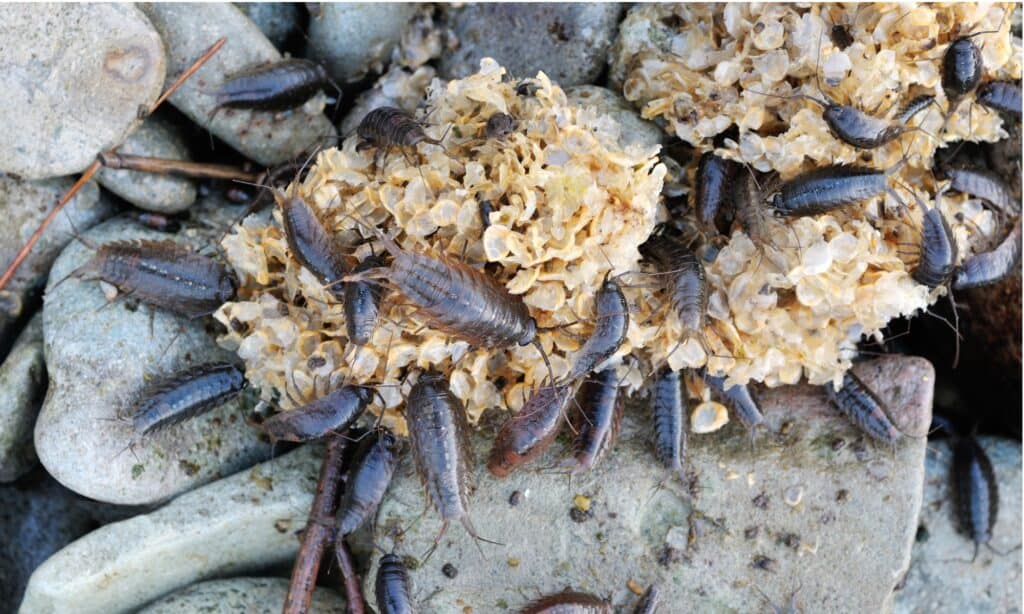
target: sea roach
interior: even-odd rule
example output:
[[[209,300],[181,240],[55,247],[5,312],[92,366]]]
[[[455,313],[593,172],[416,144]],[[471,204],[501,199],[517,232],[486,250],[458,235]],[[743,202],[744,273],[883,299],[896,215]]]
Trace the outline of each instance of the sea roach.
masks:
[[[992,81],[983,84],[979,87],[975,97],[979,103],[995,111],[1014,117],[1018,122],[1021,120],[1022,112],[1021,83],[1017,82],[1001,81]]]
[[[490,224],[490,216],[494,209],[492,201],[485,199],[478,198],[478,207],[481,223],[482,231],[486,231]]]
[[[949,166],[941,170],[950,181],[949,187],[953,190],[970,195],[983,200],[1000,212],[1008,216],[1015,216],[1021,213],[1021,204],[1014,196],[1011,189],[999,175],[986,169]]]
[[[227,108],[250,109],[268,111],[283,111],[300,107],[319,91],[325,89],[328,84],[332,85],[340,97],[341,90],[332,82],[323,66],[310,60],[299,58],[288,58],[272,64],[257,67],[238,74],[225,81],[214,93],[218,108]]]
[[[840,389],[836,391],[831,383],[824,386],[832,405],[863,432],[878,442],[893,446],[901,439],[902,434],[890,420],[883,402],[851,371],[847,371]]]
[[[370,340],[376,328],[380,313],[380,303],[382,296],[382,288],[375,282],[363,280],[356,280],[344,284],[344,305],[346,324],[346,329],[349,341],[357,346],[366,345]],[[359,264],[354,270],[355,274],[383,266],[383,261],[379,256],[371,255]]]
[[[888,185],[888,177],[905,163],[905,158],[888,170],[882,171],[854,165],[831,165],[811,170],[783,183],[770,199],[771,206],[778,215],[790,217],[798,217],[826,213],[839,208],[863,202],[887,193],[902,203],[902,199]]]
[[[736,163],[720,157],[709,151],[703,154],[699,161],[695,177],[695,187],[693,191],[693,208],[697,215],[698,225],[707,236],[713,237],[718,235],[718,228],[716,222],[720,216],[731,203],[730,197],[732,192],[731,186],[737,172]]]
[[[966,259],[962,265],[957,268],[952,284],[953,290],[959,290],[993,284],[1020,269],[1022,241],[1021,219],[1018,217],[1011,231],[998,247],[991,251],[977,254]]]
[[[320,438],[330,433],[340,433],[353,424],[364,412],[375,393],[371,388],[364,386],[343,386],[322,397],[288,411],[282,412],[266,420],[260,427],[275,441],[304,442]]]
[[[921,231],[920,260],[910,274],[914,280],[932,289],[948,283],[955,272],[958,251],[955,239],[944,215],[937,205],[925,212],[922,220]]]
[[[154,306],[188,318],[196,318],[211,314],[235,296],[236,280],[225,265],[211,258],[197,254],[186,246],[170,240],[156,241],[149,240],[117,241],[97,246],[79,239],[96,252],[91,259],[67,276],[98,278],[116,287],[122,292]]]
[[[984,450],[973,436],[956,437],[953,449],[953,461],[951,469],[953,488],[956,498],[956,514],[959,530],[973,540],[975,548],[972,562],[976,559],[980,546],[985,545],[991,548],[992,530],[997,519],[999,502],[997,484],[991,462]]]
[[[557,386],[543,386],[534,390],[520,411],[503,425],[494,442],[486,467],[492,475],[502,478],[507,476],[518,467],[536,458],[553,443],[560,427],[571,395],[571,384],[564,384]]]
[[[437,145],[443,148],[442,139],[433,139],[426,134],[421,124],[404,111],[395,107],[380,107],[370,111],[361,121],[357,128],[357,134],[363,140],[357,148],[361,150],[372,146],[385,151],[391,148],[399,148],[408,159],[408,151],[422,142]]]
[[[349,272],[347,263],[339,252],[332,236],[319,219],[311,206],[297,192],[290,195],[278,194],[277,201],[280,208],[285,236],[291,253],[296,260],[322,283],[331,286],[332,295],[338,300],[343,300],[343,288],[333,285]]]
[[[594,297],[596,326],[581,348],[575,353],[573,364],[567,379],[572,381],[587,374],[618,351],[626,339],[629,323],[629,311],[626,299],[619,284],[612,278],[608,272]]]
[[[765,426],[765,420],[754,398],[746,385],[736,385],[726,388],[725,383],[726,377],[713,376],[705,374],[704,379],[723,399],[739,420],[749,430],[752,444],[758,428]]]
[[[584,380],[575,397],[574,427],[577,434],[573,444],[573,458],[565,460],[561,466],[569,469],[573,475],[587,471],[595,467],[614,445],[619,433],[624,409],[624,397],[620,394],[619,381],[614,368],[608,368]]]
[[[372,515],[383,498],[389,485],[398,461],[399,444],[394,435],[387,429],[381,428],[364,438],[357,451],[354,467],[350,470],[344,493],[338,508],[336,525],[340,536],[346,536],[357,530]]]
[[[677,475],[686,482],[684,468],[687,444],[686,406],[679,372],[664,367],[655,379],[651,402],[651,409],[653,417],[656,456],[666,470]]]
[[[670,295],[670,307],[677,316],[684,332],[676,345],[676,349],[689,339],[696,339],[707,356],[711,355],[705,340],[704,333],[709,296],[705,270],[698,257],[676,240],[664,236],[653,235],[640,248],[641,254],[654,263],[662,276],[665,290]]]
[[[613,608],[609,603],[593,595],[576,591],[567,590],[560,593],[543,597],[531,603],[521,610],[519,614],[612,614]]]
[[[381,556],[375,580],[375,592],[378,611],[382,614],[415,614],[416,610],[412,598],[411,585],[409,573],[402,560],[398,555],[392,553]]]
[[[486,122],[485,135],[487,139],[492,139],[503,140],[515,131],[516,121],[512,116],[505,113],[498,112],[490,116]]]
[[[176,233],[181,229],[181,225],[180,221],[172,217],[167,216],[163,214],[147,212],[140,212],[134,217],[138,222],[145,227],[159,232],[172,233]]]
[[[471,452],[468,441],[468,426],[463,405],[451,391],[444,377],[438,373],[429,371],[420,374],[407,399],[405,413],[413,455],[419,476],[425,487],[430,500],[441,517],[442,525],[429,551],[421,558],[425,560],[431,555],[452,521],[460,521],[479,546],[479,541],[488,541],[479,536],[471,523],[468,499],[470,483]]]
[[[211,410],[236,397],[246,386],[244,374],[236,365],[229,363],[211,363],[193,367],[156,382],[146,389],[131,412],[133,428],[137,435],[145,436]]]

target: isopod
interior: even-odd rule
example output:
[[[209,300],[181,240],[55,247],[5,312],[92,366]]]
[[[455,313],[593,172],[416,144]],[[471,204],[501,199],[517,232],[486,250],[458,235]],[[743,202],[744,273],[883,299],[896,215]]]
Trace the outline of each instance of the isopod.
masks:
[[[421,124],[410,116],[404,111],[395,107],[379,107],[370,111],[361,121],[357,128],[357,134],[363,141],[358,148],[374,147],[385,150],[395,147],[400,149],[407,154],[407,150],[414,147],[421,142],[429,143],[443,147],[441,139],[433,139],[426,134]]]
[[[956,111],[963,99],[976,89],[981,80],[984,68],[981,51],[973,42],[969,36],[959,38],[949,45],[943,57],[941,75],[941,84],[948,102],[947,113],[947,120]]]
[[[909,101],[897,114],[893,120],[900,123],[904,123],[929,106],[935,104],[935,97],[932,95],[924,94],[916,97]]]
[[[490,216],[493,211],[493,203],[487,199],[478,199],[478,209],[481,223],[482,231],[486,231],[490,224]]]
[[[922,220],[921,231],[920,258],[918,263],[911,273],[912,279],[932,289],[948,283],[955,271],[958,251],[955,239],[947,221],[937,205],[925,212]]]
[[[492,475],[501,478],[505,477],[518,467],[538,457],[552,444],[560,428],[568,403],[571,398],[571,383],[555,386],[543,386],[534,390],[527,401],[517,414],[504,423],[495,440],[486,466]]]
[[[347,335],[350,342],[358,346],[366,345],[371,339],[380,315],[380,303],[382,296],[382,290],[380,286],[372,281],[356,280],[344,284],[344,305]],[[378,256],[370,255],[353,270],[355,274],[382,266],[384,261]]]
[[[994,250],[969,257],[957,270],[953,282],[953,290],[959,290],[987,285],[998,281],[1018,270],[1021,261],[1022,239],[1021,219],[1018,217],[1012,229],[1005,239]]]
[[[378,611],[382,614],[415,614],[416,610],[412,599],[411,584],[408,570],[400,557],[393,553],[382,555],[380,560],[375,581],[375,592]]]
[[[362,441],[356,453],[354,467],[350,470],[344,493],[338,508],[336,525],[340,536],[346,536],[357,530],[373,513],[383,498],[389,485],[398,461],[399,444],[394,435],[386,428],[380,428]]]
[[[326,395],[288,411],[282,412],[266,420],[261,426],[274,441],[302,442],[314,440],[333,432],[340,433],[353,424],[366,409],[374,394],[373,390],[365,386],[343,386]]]
[[[709,297],[705,270],[698,257],[676,240],[654,234],[639,248],[644,257],[654,261],[661,275],[666,277],[663,283],[670,297],[670,307],[677,316],[684,332],[676,346],[677,348],[691,338],[697,340],[706,355],[711,356],[704,337],[704,331]]]
[[[422,558],[427,560],[452,521],[460,521],[475,541],[488,541],[479,536],[471,523],[468,500],[472,455],[468,440],[468,427],[463,404],[451,391],[443,376],[436,372],[429,371],[421,374],[409,394],[405,408],[405,413],[415,465],[432,503],[442,520],[442,524],[431,548]]]
[[[611,605],[605,601],[595,596],[589,594],[571,590],[567,590],[557,594],[545,596],[531,603],[521,610],[520,614],[612,614],[613,610]]]
[[[236,280],[225,265],[211,258],[197,254],[184,245],[169,240],[161,241],[143,240],[117,241],[98,246],[91,245],[80,238],[88,247],[97,250],[92,259],[68,275],[78,277],[89,274],[146,303],[189,318],[195,318],[211,314],[235,296]]]
[[[679,372],[664,368],[655,379],[651,403],[653,418],[656,456],[666,470],[679,476],[686,481],[683,465],[686,457],[687,437],[685,408],[686,404]]]
[[[486,122],[485,131],[486,138],[502,140],[514,132],[516,125],[516,121],[512,116],[505,113],[498,112],[490,116]]]
[[[956,514],[960,531],[971,538],[975,547],[972,562],[976,559],[980,546],[984,544],[991,548],[992,531],[998,515],[998,489],[990,459],[974,437],[965,436],[956,438],[953,449],[952,478],[954,491],[956,498]]]
[[[216,408],[237,396],[246,386],[244,374],[236,365],[229,363],[211,363],[193,367],[156,382],[144,391],[141,399],[132,410],[132,422],[135,433],[144,436]]]
[[[965,193],[985,201],[1002,213],[1009,216],[1019,215],[1021,211],[1020,204],[1013,195],[1010,188],[999,175],[987,169],[956,167],[943,168],[943,173],[950,179],[949,187],[958,192]]]
[[[342,90],[332,83],[323,66],[310,60],[299,58],[288,58],[272,64],[256,67],[238,74],[223,82],[215,93],[218,108],[224,107],[270,111],[284,111],[301,106],[330,83],[339,94]]]
[[[305,199],[296,193],[289,196],[279,194],[276,198],[280,207],[284,231],[289,250],[298,262],[309,271],[323,284],[327,285],[335,283],[348,273],[348,266],[338,250],[334,240]],[[331,291],[337,300],[342,300],[344,288],[331,285]]]
[[[596,325],[584,344],[575,354],[572,367],[566,380],[572,381],[590,372],[615,353],[626,340],[629,323],[629,311],[626,299],[618,282],[611,278],[609,271],[594,297]]]
[[[709,151],[703,154],[699,161],[695,177],[695,185],[693,193],[693,208],[696,213],[699,226],[705,234],[712,237],[718,234],[716,221],[726,207],[730,202],[731,188],[736,172],[736,163],[720,157]]]
[[[887,184],[888,176],[902,166],[906,160],[902,160],[887,171],[881,171],[866,167],[851,165],[831,165],[814,169],[783,183],[778,191],[774,193],[770,200],[771,206],[777,214],[790,217],[798,217],[826,213],[842,207],[859,203],[886,193],[891,195],[899,202],[903,202]]]
[[[660,589],[657,584],[653,584],[648,587],[633,611],[633,614],[656,614],[660,606]]]
[[[765,426],[765,421],[756,401],[747,386],[736,384],[726,389],[725,384],[726,376],[713,376],[705,374],[705,379],[714,390],[723,397],[729,407],[744,426],[749,430],[752,444],[758,428]]]
[[[753,170],[745,168],[735,175],[731,193],[731,199],[736,222],[738,222],[743,231],[760,251],[765,244],[774,244],[769,232],[767,211],[764,205],[764,197],[761,186]]]
[[[825,385],[826,392],[833,406],[863,432],[877,441],[893,446],[900,440],[902,434],[888,417],[884,404],[852,371],[846,371],[841,387],[837,392],[831,383]]]
[[[573,443],[573,457],[563,462],[562,467],[569,468],[572,475],[587,471],[595,467],[614,445],[619,433],[624,409],[624,399],[620,392],[618,377],[614,368],[607,368],[584,380],[575,397],[576,418],[573,422],[577,434]]]
[[[981,85],[978,89],[975,98],[981,104],[998,112],[1010,115],[1021,121],[1022,111],[1021,84],[1017,82],[1001,81],[992,81]]]

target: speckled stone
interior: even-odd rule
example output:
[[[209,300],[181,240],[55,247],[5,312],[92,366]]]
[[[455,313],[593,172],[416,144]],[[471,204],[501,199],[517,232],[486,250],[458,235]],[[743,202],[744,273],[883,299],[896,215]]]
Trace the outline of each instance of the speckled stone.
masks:
[[[308,55],[322,63],[334,79],[340,82],[358,80],[370,72],[382,72],[407,23],[415,15],[418,5],[414,3],[319,3],[319,13],[310,17]]]
[[[234,3],[247,16],[276,47],[280,49],[297,28],[301,9],[297,3],[277,2],[260,2],[258,3]]]
[[[198,583],[164,598],[140,610],[138,614],[189,614],[200,612],[207,614],[278,614],[286,598],[289,581],[283,578],[233,578],[225,580],[216,580]],[[312,614],[342,614],[346,611],[344,598],[335,591],[318,587],[313,593],[308,612]]]
[[[33,429],[46,387],[46,373],[43,353],[41,312],[37,312],[20,336],[0,367],[0,483],[16,480],[37,464],[32,437]]]

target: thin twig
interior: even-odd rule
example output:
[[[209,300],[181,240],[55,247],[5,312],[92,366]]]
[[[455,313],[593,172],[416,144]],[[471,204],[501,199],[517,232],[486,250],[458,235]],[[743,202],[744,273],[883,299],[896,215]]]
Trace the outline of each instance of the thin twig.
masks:
[[[360,580],[355,570],[351,553],[343,536],[338,535],[335,542],[335,553],[343,579],[346,595],[347,611],[351,614],[365,614],[365,602],[362,593]]]
[[[192,162],[181,160],[157,158],[112,152],[99,153],[98,159],[104,167],[120,170],[129,170],[163,174],[167,174],[202,179],[212,179],[237,180],[252,183],[257,182],[262,174],[249,173],[236,166]]]
[[[331,435],[328,440],[326,452],[321,469],[317,490],[312,505],[301,545],[292,572],[291,580],[283,609],[283,614],[301,614],[308,611],[324,551],[334,532],[333,519],[342,480],[344,453],[348,441],[340,435]]]
[[[64,194],[53,209],[40,224],[17,254],[12,262],[0,277],[0,289],[4,288],[13,277],[18,268],[27,257],[45,230],[57,214],[93,176],[101,167],[101,163],[97,159],[83,173],[76,183]],[[150,109],[149,115],[153,113],[161,103],[175,91],[193,74],[215,54],[226,42],[227,38],[222,38],[217,41],[180,77],[161,95]]]

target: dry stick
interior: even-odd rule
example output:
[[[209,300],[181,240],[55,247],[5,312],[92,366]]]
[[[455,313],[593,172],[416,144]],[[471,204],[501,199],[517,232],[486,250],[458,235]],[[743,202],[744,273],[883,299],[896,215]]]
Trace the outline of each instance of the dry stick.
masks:
[[[97,159],[86,169],[78,180],[60,199],[53,210],[48,214],[19,251],[12,262],[0,277],[0,289],[4,288],[9,282],[53,219],[75,195],[101,168],[101,162]],[[217,41],[159,97],[149,110],[150,115],[192,75],[214,55],[226,42],[228,38],[222,38]]]
[[[129,170],[153,173],[176,175],[201,179],[212,179],[237,180],[252,183],[256,183],[263,174],[248,173],[238,167],[225,165],[202,163],[180,160],[148,157],[114,152],[105,152],[98,155],[99,162],[105,167],[118,170]]]
[[[343,577],[348,614],[365,614],[365,602],[362,594],[360,581],[353,564],[351,553],[344,537],[338,534],[335,544],[335,554]]]
[[[291,580],[283,609],[283,614],[301,614],[308,611],[324,551],[335,530],[333,526],[333,519],[343,475],[342,469],[344,452],[348,441],[340,435],[331,435],[328,440],[326,453],[322,465],[318,484],[301,545],[292,572]]]

